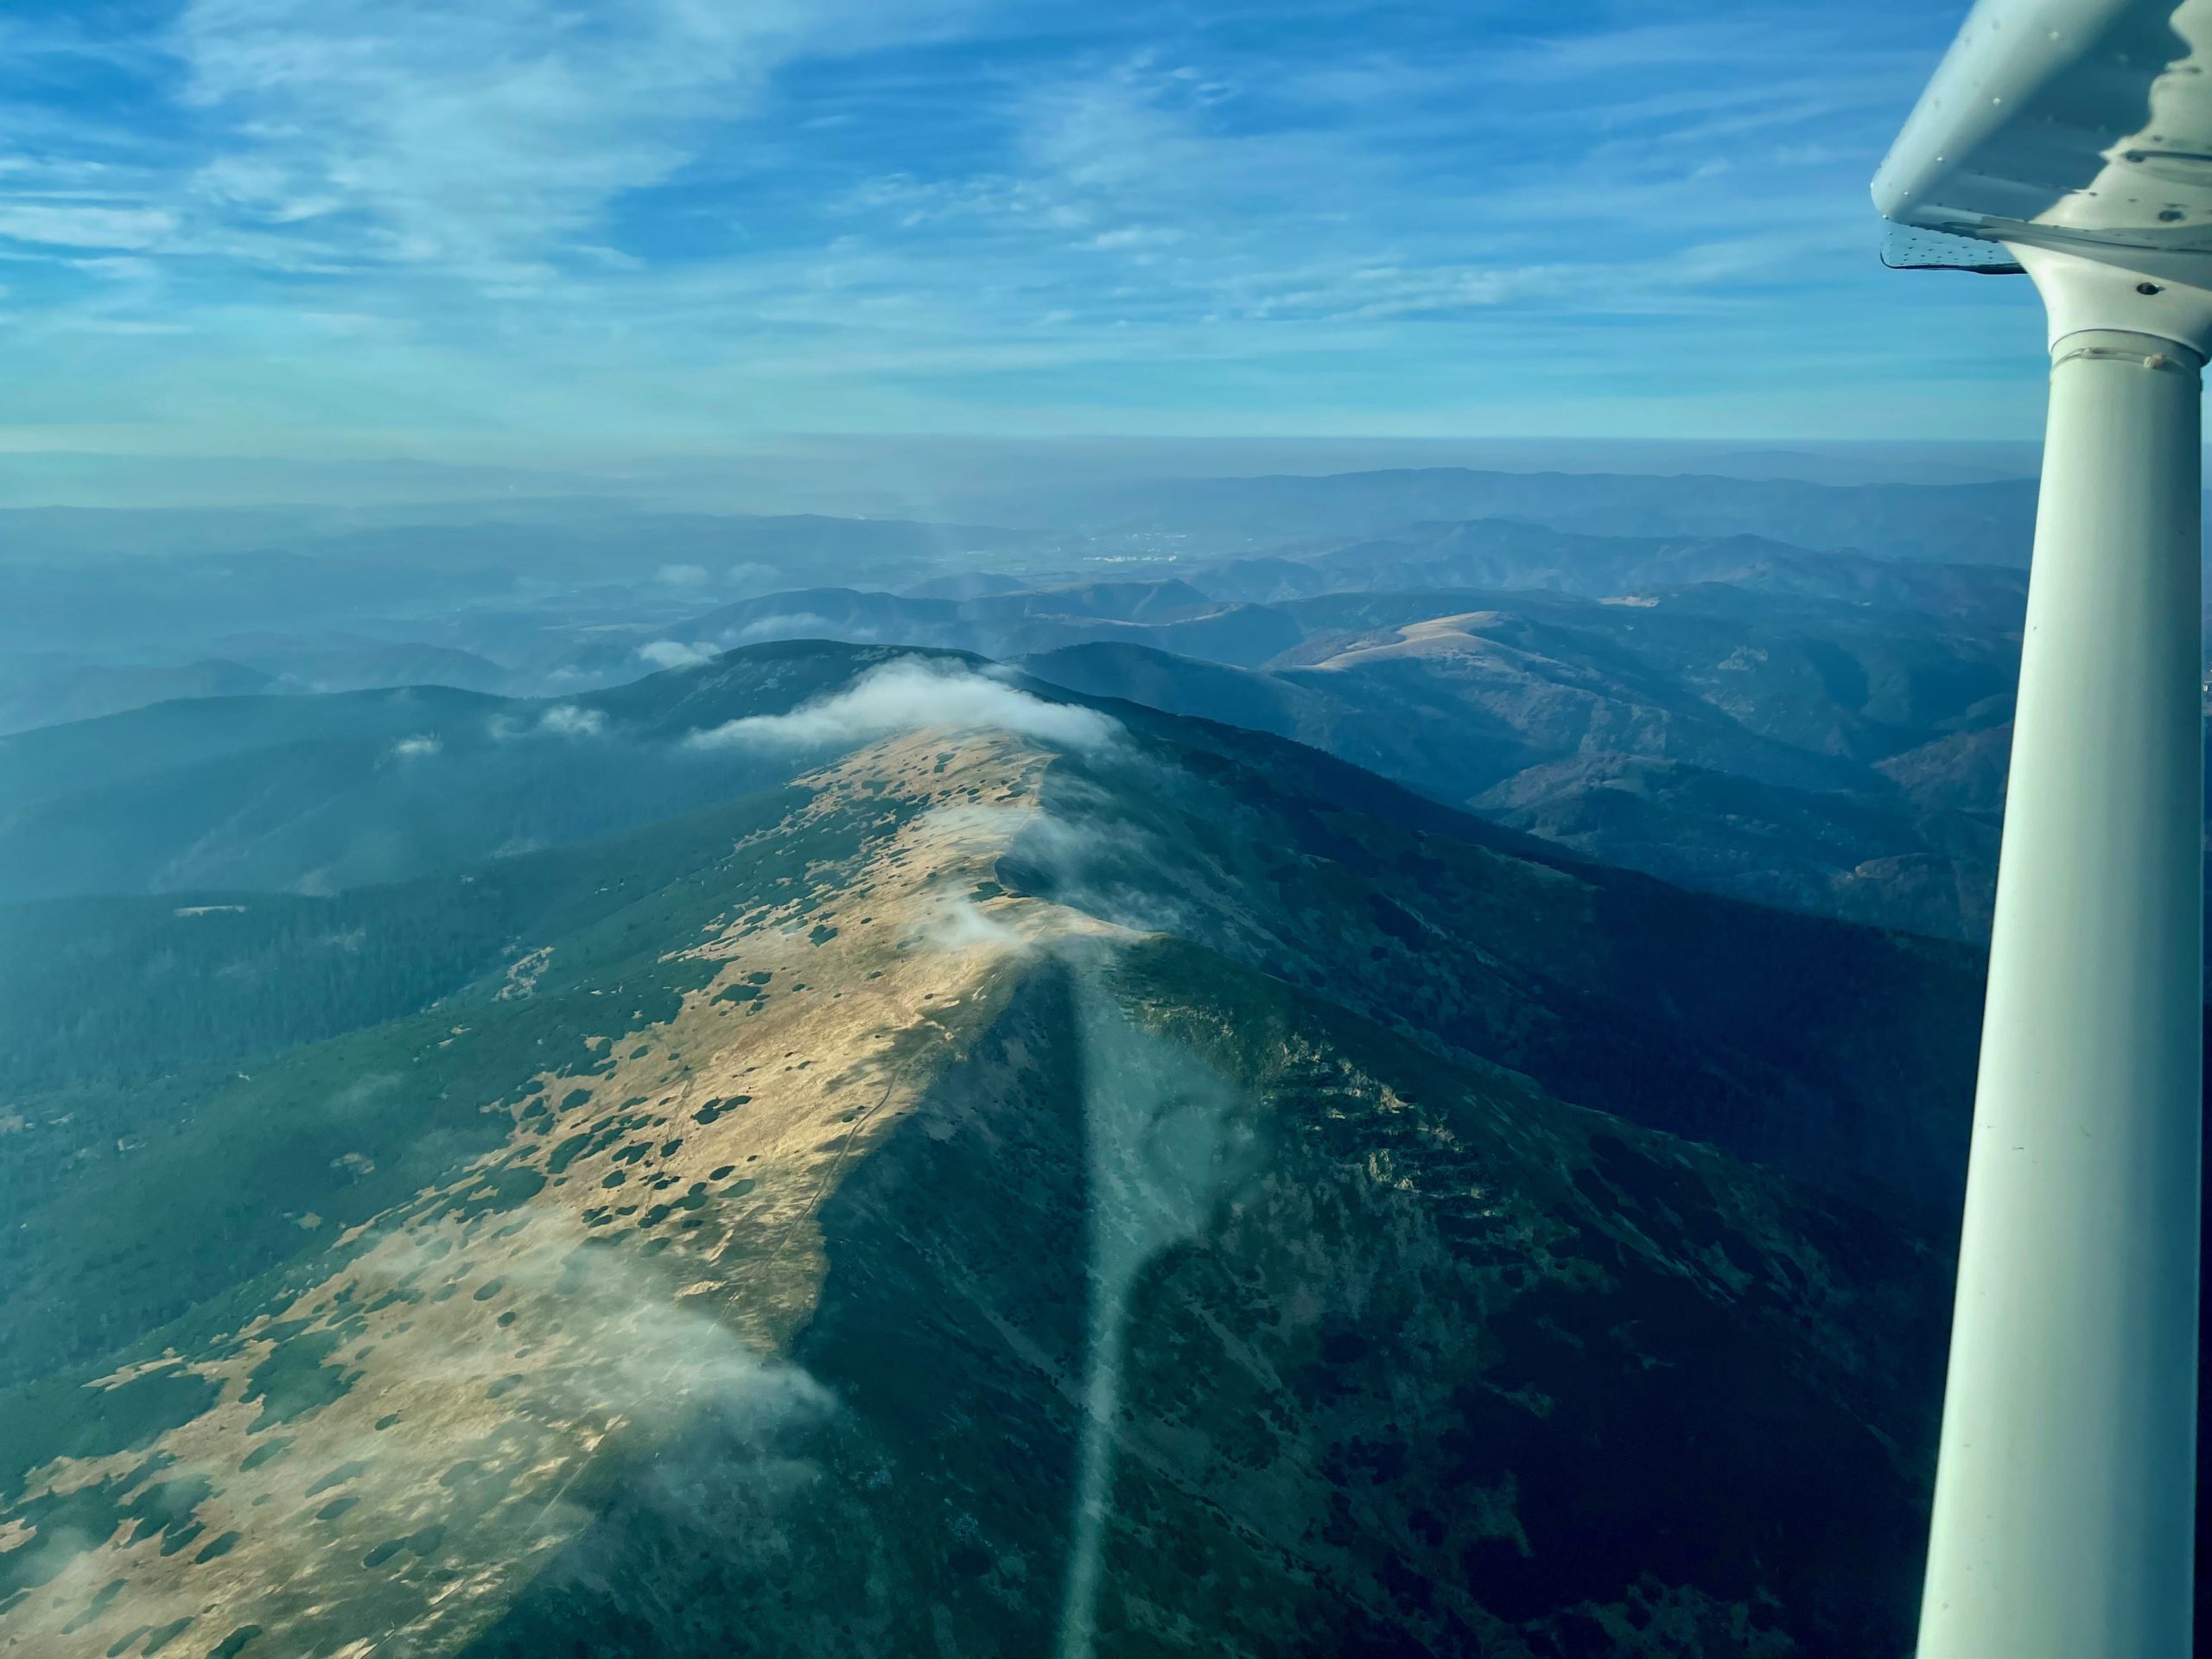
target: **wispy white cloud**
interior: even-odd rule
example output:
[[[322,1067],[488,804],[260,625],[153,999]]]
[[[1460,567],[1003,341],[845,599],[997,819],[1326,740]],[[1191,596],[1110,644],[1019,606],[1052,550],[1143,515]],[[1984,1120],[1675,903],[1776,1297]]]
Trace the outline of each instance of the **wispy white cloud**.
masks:
[[[487,723],[486,731],[494,741],[505,743],[529,738],[543,738],[579,740],[604,736],[610,724],[604,710],[563,703],[546,709],[534,722],[504,714],[493,715]]]
[[[626,0],[620,6],[556,5],[537,0],[191,0],[176,28],[175,48],[189,67],[188,99],[228,125],[236,146],[207,162],[192,183],[207,203],[270,226],[315,225],[318,237],[375,258],[441,265],[484,278],[528,281],[546,256],[591,233],[617,197],[666,181],[696,154],[708,132],[751,100],[777,67],[807,48],[895,35],[860,0]],[[589,257],[620,264],[626,256],[592,240]]]
[[[671,639],[651,641],[638,650],[641,659],[658,669],[668,669],[696,665],[712,660],[718,653],[713,645],[683,642]]]
[[[836,621],[811,612],[774,613],[755,618],[723,636],[725,645],[731,645],[771,640],[804,639],[828,639],[853,643],[872,643],[879,638],[877,629]]]
[[[18,202],[0,206],[0,236],[19,241],[85,249],[143,249],[160,245],[175,230],[175,215],[160,210]]]
[[[704,749],[754,748],[791,749],[850,747],[894,734],[931,728],[1003,731],[1030,739],[1079,749],[1096,749],[1114,743],[1122,730],[1111,718],[1085,707],[1052,702],[965,668],[945,669],[921,660],[900,659],[872,671],[843,691],[784,715],[747,717],[692,734],[686,743]]]
[[[538,730],[547,735],[576,738],[603,736],[607,728],[607,717],[602,710],[561,703],[546,710],[538,723]]]

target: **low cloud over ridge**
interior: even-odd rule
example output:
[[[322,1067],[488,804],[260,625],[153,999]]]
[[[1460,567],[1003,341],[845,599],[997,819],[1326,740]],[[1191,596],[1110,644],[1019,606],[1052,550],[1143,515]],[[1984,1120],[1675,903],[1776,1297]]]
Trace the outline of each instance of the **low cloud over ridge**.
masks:
[[[603,736],[607,729],[607,717],[603,710],[565,703],[555,705],[544,710],[534,725],[506,714],[493,715],[486,728],[495,742],[508,742],[533,736],[554,737],[577,740]]]
[[[639,648],[639,657],[659,670],[696,665],[712,660],[718,653],[713,645],[687,643],[672,639],[661,639],[651,642]]]
[[[839,693],[783,715],[747,717],[691,734],[686,742],[702,748],[850,747],[900,733],[937,727],[1004,730],[1018,735],[1076,748],[1096,748],[1114,742],[1121,729],[1116,722],[1091,709],[1050,702],[964,667],[941,668],[917,659],[901,659],[874,670]]]

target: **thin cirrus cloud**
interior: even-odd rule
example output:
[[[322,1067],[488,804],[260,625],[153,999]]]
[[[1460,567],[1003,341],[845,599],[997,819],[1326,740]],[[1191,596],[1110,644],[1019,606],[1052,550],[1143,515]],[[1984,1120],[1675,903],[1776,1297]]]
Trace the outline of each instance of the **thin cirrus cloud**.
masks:
[[[0,208],[0,238],[22,244],[84,250],[141,250],[160,245],[175,232],[178,222],[175,214],[156,209],[122,208],[70,203],[50,204],[22,200]]]
[[[1881,272],[1864,181],[1956,21],[1904,0],[1872,0],[1844,17],[1811,0],[1566,0],[1539,16],[1501,0],[1453,8],[1304,0],[1262,16],[1221,0],[1091,9],[1038,0],[191,0],[174,10],[147,3],[73,21],[8,26],[17,86],[0,97],[0,256],[27,372],[0,387],[0,426],[176,424],[246,449],[260,433],[331,430],[334,442],[580,441],[641,452],[766,430],[1896,433],[1900,404],[1947,431],[2018,420],[2033,354],[2015,353],[2028,308]]]
[[[777,67],[834,28],[861,26],[867,9],[830,0],[631,0],[595,9],[547,5],[537,0],[194,0],[176,27],[184,102],[227,129],[230,146],[196,170],[190,186],[212,208],[264,226],[312,226],[311,234],[360,257],[431,265],[493,279],[528,275],[538,257],[586,238],[614,198],[662,183],[707,145],[714,125],[752,100]]]

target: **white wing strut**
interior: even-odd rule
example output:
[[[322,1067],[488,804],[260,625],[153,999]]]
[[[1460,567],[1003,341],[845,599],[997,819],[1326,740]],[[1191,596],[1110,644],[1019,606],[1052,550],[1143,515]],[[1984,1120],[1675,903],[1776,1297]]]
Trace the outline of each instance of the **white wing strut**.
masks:
[[[2212,101],[2198,41],[2212,41],[2212,0],[1982,0],[1875,181],[1877,205],[1899,223],[2005,244],[2037,285],[2050,316],[2050,401],[1998,891],[1949,1367],[1917,1654],[1931,1659],[2188,1659],[2192,1640],[2202,1091],[2201,371],[2212,345]]]

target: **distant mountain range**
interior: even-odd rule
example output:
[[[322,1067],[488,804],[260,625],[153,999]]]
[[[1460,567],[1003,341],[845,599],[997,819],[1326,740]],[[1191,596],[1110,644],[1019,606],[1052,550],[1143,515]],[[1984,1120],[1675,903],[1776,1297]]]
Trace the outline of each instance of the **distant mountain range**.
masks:
[[[1549,591],[1593,597],[1630,596],[1695,585],[1725,585],[1751,594],[1880,605],[1992,626],[2016,626],[2024,601],[2024,572],[1987,566],[1878,558],[1855,552],[1817,552],[1754,536],[1694,537],[1582,534],[1506,519],[1412,524],[1382,536],[1316,543],[1194,569],[1185,578],[1217,599],[1269,602],[1338,594],[1459,588]]]
[[[1357,588],[1546,587],[1596,594],[1716,580],[1772,590],[1919,604],[1927,588],[1967,578],[1915,574],[1912,564],[2021,563],[2033,495],[2029,483],[1834,486],[1775,480],[1427,470],[1302,477],[1202,479],[1059,495],[1042,518],[1026,507],[1016,527],[804,515],[745,516],[642,511],[608,499],[480,500],[368,508],[0,508],[0,690],[16,727],[78,716],[84,705],[41,683],[51,672],[129,671],[238,658],[218,642],[240,633],[306,638],[345,630],[388,643],[466,650],[520,672],[546,660],[552,639],[582,651],[592,630],[677,620],[731,599],[838,585],[959,601],[991,596],[978,582],[1063,588],[1103,575],[1183,576],[1217,600],[1274,601]]]
[[[0,1232],[0,1642],[66,1659],[143,1643],[232,1656],[346,1648],[526,1659],[556,1652],[1096,1654],[1903,1655],[1916,1596],[1980,969],[1971,951],[1694,894],[1580,862],[1275,736],[1061,693],[969,658],[796,643],[760,646],[588,697],[532,704],[429,691],[179,702],[0,742],[9,872],[20,891],[25,823],[99,864],[104,893],[0,906],[0,1164],[14,1224]]]
[[[625,830],[760,788],[787,774],[781,754],[688,747],[683,740],[704,720],[739,718],[761,696],[795,701],[850,671],[844,658],[787,647],[759,658],[562,701],[530,702],[428,686],[340,696],[190,700],[0,739],[0,899],[160,892],[196,887],[325,891],[412,877],[435,868]]]
[[[1738,896],[1971,939],[1986,929],[2024,582],[2012,569],[1885,562],[1750,541],[1593,537],[1490,522],[1421,526],[1398,537],[1193,568],[1188,578],[1034,586],[976,575],[904,594],[828,587],[769,594],[648,628],[596,629],[583,645],[524,645],[507,670],[472,652],[361,640],[226,639],[274,690],[427,680],[490,690],[575,686],[586,701],[655,665],[695,661],[763,640],[819,639],[965,651],[1011,660],[1067,687],[1292,736],[1420,789],[1609,861]],[[20,848],[25,872],[60,868],[48,846],[101,847],[55,806],[0,823],[0,849]],[[442,767],[513,765],[512,744],[484,734],[512,716],[486,703],[475,735],[440,732],[448,755],[407,769],[429,797]],[[226,773],[207,787],[216,810],[258,825],[266,791],[259,779]],[[76,706],[160,686],[134,671],[103,683],[79,671]],[[520,783],[509,842],[533,845],[546,804]],[[172,884],[222,880],[215,838],[162,879]],[[629,779],[657,808],[701,798],[690,773],[666,785]],[[101,878],[129,887],[153,878],[128,864]],[[1517,585],[1488,590],[1449,585],[1494,578]],[[374,741],[396,745],[410,734],[379,727]]]
[[[1775,599],[1748,634],[1734,590],[1694,588],[1625,606],[1522,593],[1337,595],[1276,607],[1308,630],[1302,643],[1258,671],[1112,643],[1066,647],[1021,659],[1029,671],[1070,688],[1288,735],[1389,775],[1431,796],[1628,867],[1748,899],[1949,936],[1982,938],[1991,899],[2018,633],[1961,627],[1895,608]]]
[[[112,714],[178,699],[434,685],[485,690],[499,689],[512,677],[507,669],[474,653],[429,645],[295,636],[236,636],[220,642],[229,654],[172,667],[77,664],[31,672],[12,685],[0,683],[0,734]]]
[[[1899,564],[1745,543],[1583,538],[1509,525],[1433,526],[1429,538],[1195,569],[1188,579],[990,591],[955,598],[818,588],[747,600],[658,632],[655,653],[702,653],[768,638],[817,638],[958,648],[1008,659],[1070,688],[1292,736],[1459,805],[1560,840],[1601,859],[1758,900],[1972,939],[1986,930],[2024,582],[2016,570]],[[1516,590],[1403,586],[1517,574]],[[575,665],[619,674],[620,652],[602,643]],[[1688,585],[1641,579],[1696,575]]]
[[[16,667],[0,659],[0,730],[22,730],[177,696],[435,684],[496,695],[594,694],[658,668],[772,639],[816,639],[952,649],[1021,662],[1065,684],[1297,737],[1455,804],[1612,861],[1738,896],[1972,939],[1986,925],[2024,574],[1990,551],[2031,517],[2031,484],[1848,485],[1624,474],[1521,474],[1440,468],[1312,477],[1193,480],[1058,499],[1054,529],[1004,530],[887,521],[640,513],[592,501],[563,516],[525,501],[505,520],[480,503],[442,523],[302,509],[238,517],[241,536],[290,525],[313,549],[141,560],[87,625],[110,641],[206,639],[206,654],[175,663],[89,660],[42,619],[73,610],[66,567],[13,563]],[[100,546],[160,515],[19,512],[25,535],[73,535]],[[1168,537],[1120,569],[1177,574],[1066,580],[1067,565],[1154,535]],[[779,573],[869,572],[864,586],[773,587]],[[1858,533],[1911,519],[1914,535]],[[220,514],[183,515],[205,537]]]
[[[529,576],[619,578],[671,560],[748,561],[795,572],[810,563],[841,571],[866,567],[888,575],[905,560],[929,561],[944,552],[992,554],[1033,545],[1034,534],[988,527],[805,514],[760,515],[654,512],[608,498],[493,499],[355,509],[314,506],[155,508],[0,506],[0,566],[79,566],[117,562],[147,569],[171,563],[294,552],[321,559],[432,567],[515,563]]]
[[[31,671],[14,684],[0,685],[0,734],[92,718],[177,699],[250,696],[270,690],[273,677],[232,659],[210,658],[170,666],[115,666],[76,664]]]
[[[2031,479],[1959,484],[1821,484],[1785,478],[1500,472],[1443,467],[1304,476],[1190,479],[1010,497],[988,508],[998,522],[1054,525],[1086,534],[1208,553],[1323,537],[1368,538],[1413,523],[1506,518],[1582,534],[1706,538],[1752,536],[1817,551],[1853,550],[1883,558],[2024,566],[2031,546],[2037,482]]]

